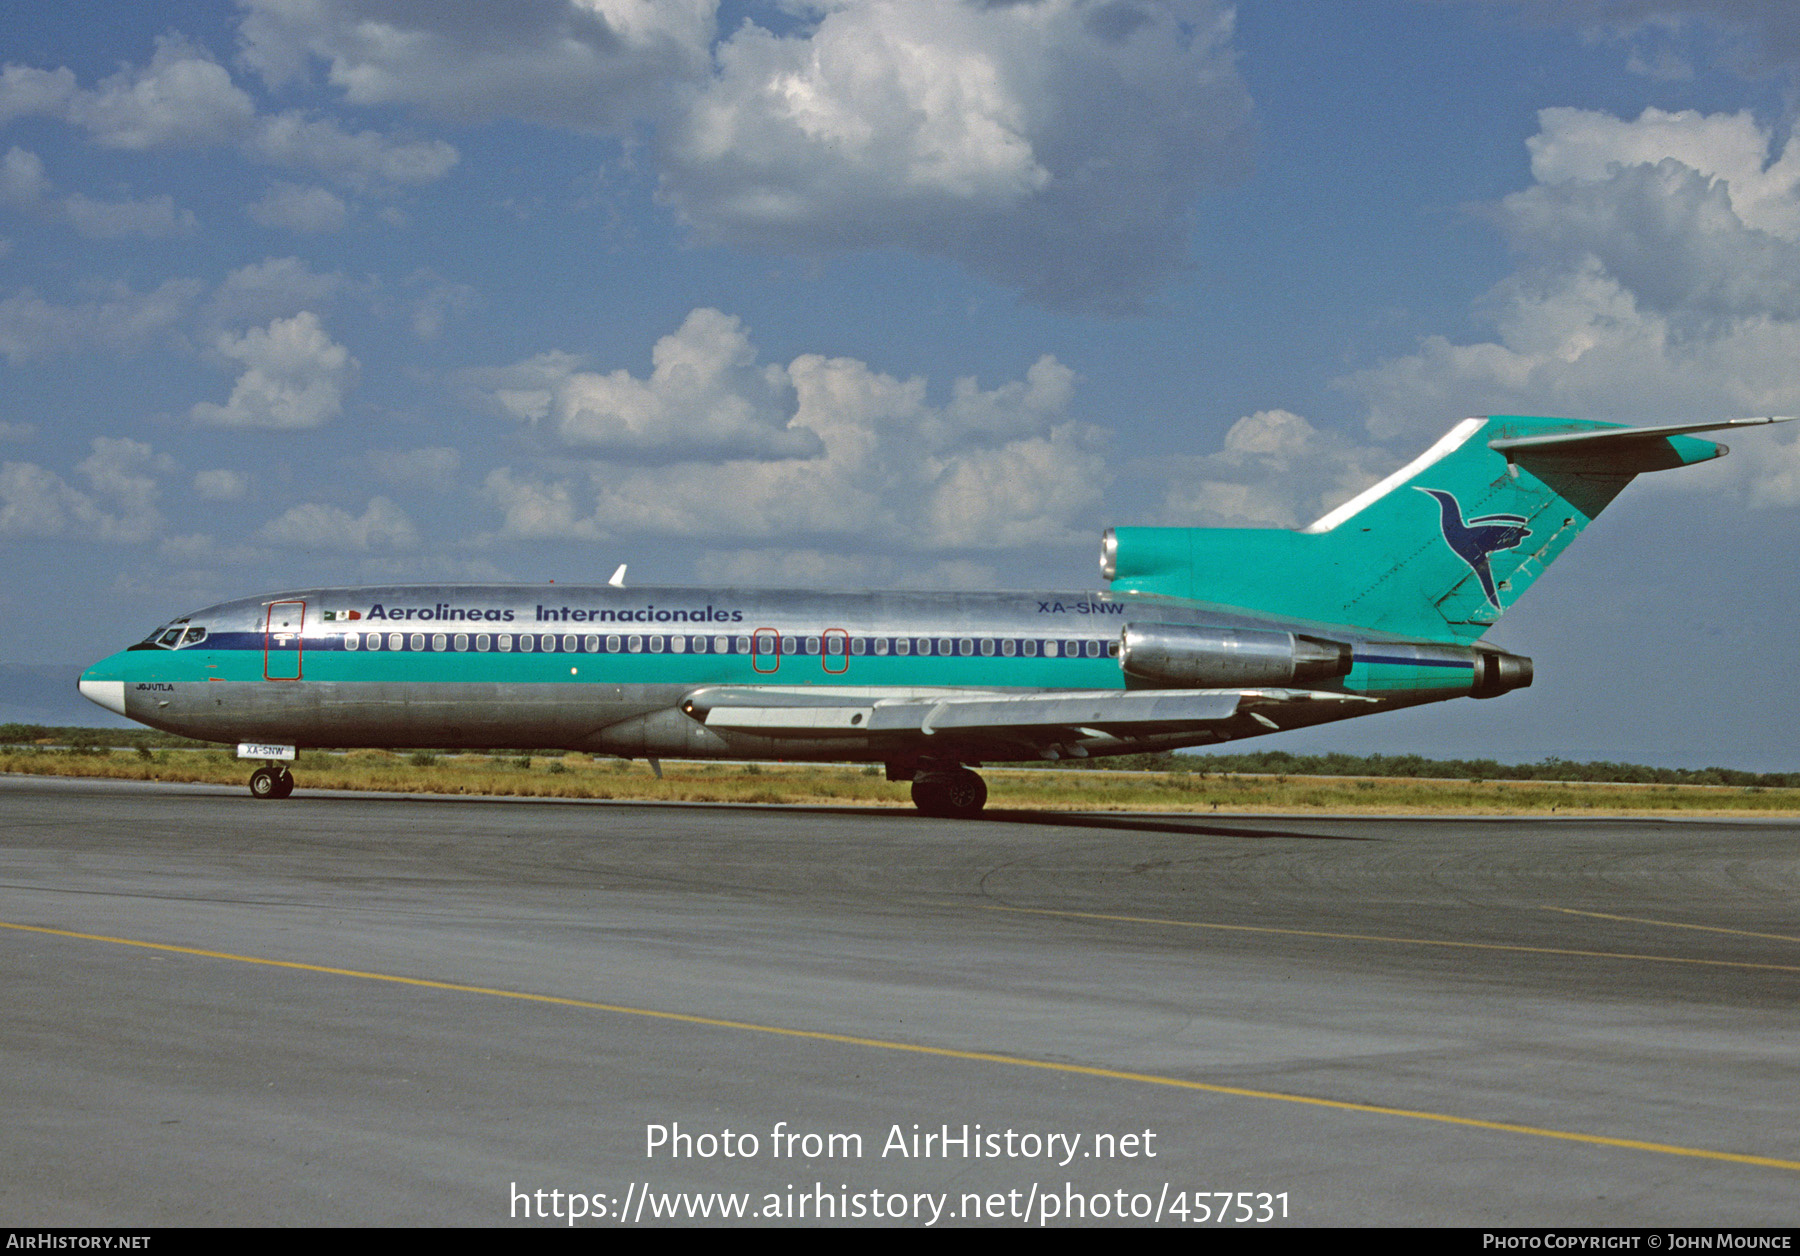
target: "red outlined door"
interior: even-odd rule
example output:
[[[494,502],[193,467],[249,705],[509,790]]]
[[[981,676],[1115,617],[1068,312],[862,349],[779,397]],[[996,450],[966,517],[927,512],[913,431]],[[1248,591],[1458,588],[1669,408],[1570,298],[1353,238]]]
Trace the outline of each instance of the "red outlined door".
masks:
[[[302,645],[305,610],[305,601],[283,601],[269,604],[265,626],[264,678],[270,680],[299,680],[302,675]]]
[[[778,631],[772,628],[757,628],[753,634],[751,640],[751,658],[753,670],[759,673],[771,674],[778,671],[780,660],[780,639]]]
[[[850,647],[850,639],[847,630],[840,628],[827,628],[822,635],[822,665],[825,672],[831,674],[841,674],[847,671],[849,665]]]

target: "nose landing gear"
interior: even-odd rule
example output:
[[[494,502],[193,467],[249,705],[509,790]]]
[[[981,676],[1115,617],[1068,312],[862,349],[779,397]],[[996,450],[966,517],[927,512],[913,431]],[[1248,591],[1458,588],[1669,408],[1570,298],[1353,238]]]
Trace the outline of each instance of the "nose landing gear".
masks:
[[[252,797],[259,800],[287,798],[293,791],[295,784],[292,775],[284,766],[274,764],[257,769],[250,777],[249,788]]]

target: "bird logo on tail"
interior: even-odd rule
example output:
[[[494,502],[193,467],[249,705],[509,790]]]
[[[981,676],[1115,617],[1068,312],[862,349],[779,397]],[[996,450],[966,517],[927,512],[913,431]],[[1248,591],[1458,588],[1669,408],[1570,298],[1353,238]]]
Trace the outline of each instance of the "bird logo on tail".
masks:
[[[1460,504],[1452,493],[1437,489],[1419,488],[1435,499],[1439,505],[1442,535],[1452,551],[1467,564],[1479,580],[1488,602],[1497,610],[1502,609],[1489,561],[1492,553],[1515,548],[1531,533],[1525,516],[1508,513],[1492,514],[1464,521]]]

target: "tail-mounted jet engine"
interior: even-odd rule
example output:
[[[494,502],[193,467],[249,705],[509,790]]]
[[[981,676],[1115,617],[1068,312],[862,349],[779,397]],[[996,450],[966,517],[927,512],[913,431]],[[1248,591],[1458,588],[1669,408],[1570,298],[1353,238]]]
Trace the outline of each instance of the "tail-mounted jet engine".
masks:
[[[1531,686],[1533,679],[1533,664],[1530,658],[1490,648],[1478,647],[1474,682],[1470,696],[1477,698],[1493,698],[1515,689]]]
[[[1122,631],[1119,655],[1120,668],[1131,677],[1163,687],[1220,688],[1306,684],[1328,681],[1348,674],[1352,666],[1352,649],[1348,644],[1284,631],[1203,627],[1169,624],[1127,624]]]

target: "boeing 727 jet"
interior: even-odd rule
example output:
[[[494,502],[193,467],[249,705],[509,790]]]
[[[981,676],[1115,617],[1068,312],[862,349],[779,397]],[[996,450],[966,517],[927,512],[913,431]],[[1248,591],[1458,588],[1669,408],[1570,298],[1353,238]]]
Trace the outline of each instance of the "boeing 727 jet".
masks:
[[[975,816],[986,802],[982,762],[1074,759],[1213,744],[1458,697],[1492,698],[1532,683],[1532,662],[1482,641],[1503,612],[1635,475],[1711,460],[1727,450],[1692,433],[1778,421],[1754,419],[1636,428],[1584,420],[1495,416],[1466,419],[1412,463],[1302,530],[1120,527],[1102,536],[1103,591],[1032,593],[833,593],[765,590],[493,585],[297,589],[219,604],[176,619],[82,673],[80,692],[105,708],[169,733],[237,745],[240,758],[266,760],[249,778],[253,797],[286,798],[299,747],[554,748],[621,756],[883,762],[889,779],[910,781],[915,805],[930,815]]]

